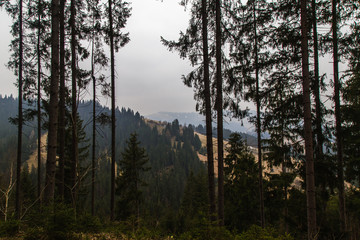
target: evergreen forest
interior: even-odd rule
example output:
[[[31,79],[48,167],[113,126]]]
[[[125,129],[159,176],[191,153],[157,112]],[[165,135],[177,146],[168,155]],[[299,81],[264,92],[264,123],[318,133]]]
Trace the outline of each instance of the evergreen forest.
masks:
[[[191,63],[192,71],[183,73],[182,83],[193,90],[197,111],[205,117],[204,125],[181,125],[177,119],[167,122],[150,120],[126,107],[117,106],[118,88],[125,88],[117,73],[119,64],[116,58],[131,40],[131,32],[126,31],[127,21],[133,17],[131,3],[124,0],[0,0],[0,7],[12,20],[10,46],[6,46],[11,54],[6,67],[13,72],[18,93],[16,97],[0,95],[0,239],[215,239],[283,239],[340,239],[353,240],[360,239],[360,125],[359,90],[360,80],[360,0],[181,0],[177,1],[189,15],[188,27],[174,39],[159,37],[162,47]],[[224,129],[224,118],[246,119],[254,125],[254,137]]]

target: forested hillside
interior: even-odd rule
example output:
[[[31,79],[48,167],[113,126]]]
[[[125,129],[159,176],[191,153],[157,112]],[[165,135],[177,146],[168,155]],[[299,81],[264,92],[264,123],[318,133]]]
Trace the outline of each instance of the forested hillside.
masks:
[[[126,141],[132,133],[136,133],[141,144],[145,149],[149,158],[147,166],[151,169],[143,175],[146,184],[143,188],[143,204],[141,210],[144,215],[153,217],[152,221],[157,222],[161,220],[169,214],[174,214],[179,210],[187,180],[190,175],[197,175],[205,171],[205,165],[199,161],[196,151],[200,151],[201,143],[191,126],[182,128],[177,121],[166,124],[158,123],[152,126],[138,113],[128,109],[123,108],[116,111],[117,138],[116,147],[118,151],[117,159],[121,160],[121,155],[126,145]],[[110,190],[110,179],[108,173],[110,168],[109,155],[109,150],[111,135],[109,124],[105,122],[97,128],[98,132],[96,158],[97,163],[96,172],[95,201],[96,215],[104,217],[109,216]],[[86,101],[79,104],[79,116],[81,120],[81,139],[79,143],[81,147],[79,168],[84,177],[81,181],[80,194],[78,203],[80,212],[88,212],[90,208],[91,176],[89,169],[91,165],[90,144],[92,136],[91,127],[92,101]],[[4,126],[0,139],[1,143],[0,157],[2,166],[0,175],[5,176],[14,160],[16,150],[14,142],[16,138],[16,127],[9,123],[9,118],[16,116],[16,110],[17,100],[10,97],[0,98],[1,112],[1,126]],[[34,144],[28,144],[34,140],[34,133],[26,132],[25,144],[27,144],[29,154],[24,156],[23,161],[25,163],[31,151],[36,151]],[[97,104],[97,111],[101,116],[109,115],[110,110]],[[35,180],[37,169],[28,166],[30,173],[30,179]],[[36,189],[36,181],[30,182],[34,197]],[[33,125],[35,121],[28,121],[27,125]],[[67,152],[71,146],[67,144]]]

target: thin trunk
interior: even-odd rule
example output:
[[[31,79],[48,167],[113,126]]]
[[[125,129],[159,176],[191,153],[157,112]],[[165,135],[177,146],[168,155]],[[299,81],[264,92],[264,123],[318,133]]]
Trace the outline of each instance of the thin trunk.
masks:
[[[207,147],[208,171],[209,196],[210,209],[209,207],[210,218],[213,222],[216,218],[215,191],[214,168],[213,148],[212,135],[212,130],[211,97],[210,90],[209,67],[208,44],[208,33],[207,29],[208,25],[207,3],[206,0],[202,0],[202,31],[203,51],[204,73],[204,87],[206,119],[206,125]]]
[[[15,206],[16,216],[19,221],[21,213],[20,194],[20,190],[21,192],[20,185],[21,172],[22,152],[22,133],[23,117],[22,106],[23,90],[22,92],[23,84],[22,76],[23,72],[23,21],[22,17],[23,11],[22,12],[23,6],[22,7],[23,1],[19,0],[19,69],[18,78],[19,76],[18,82],[19,86],[18,87],[18,102],[18,137],[17,156],[16,179],[16,202]]]
[[[254,41],[255,63],[255,67],[256,89],[256,109],[257,113],[256,124],[257,132],[258,154],[258,163],[259,171],[258,175],[259,181],[259,186],[260,206],[260,211],[261,227],[264,228],[265,226],[264,202],[263,189],[263,178],[262,157],[261,134],[261,124],[260,107],[259,82],[259,76],[258,55],[258,51],[257,28],[257,22],[255,0],[253,8],[254,22]]]
[[[323,158],[323,143],[324,139],[322,131],[322,117],[321,110],[320,87],[319,67],[318,40],[317,28],[316,7],[316,0],[312,0],[313,20],[313,27],[314,49],[314,73],[315,71],[314,90],[315,101],[316,111],[316,130],[317,144],[315,150],[315,155],[318,161],[321,161]]]
[[[224,161],[223,157],[224,153],[223,146],[223,109],[222,76],[221,55],[222,57],[221,48],[222,45],[221,40],[221,0],[216,0],[216,71],[217,93],[217,102],[216,106],[217,112],[217,123],[218,145],[218,213],[219,225],[222,226],[224,225]]]
[[[309,57],[308,38],[307,15],[306,17],[307,9],[307,0],[301,0],[301,33],[302,37],[301,39],[302,61],[303,89],[304,115],[305,154],[306,164],[306,185],[307,207],[308,238],[309,239],[314,239],[317,233],[316,218],[316,208],[315,189],[314,170],[313,145],[311,115],[310,87],[309,66]]]
[[[64,177],[65,155],[65,4],[66,0],[60,0],[60,83],[59,106],[59,190],[60,198],[63,202],[64,198]]]
[[[338,38],[337,33],[338,29],[337,24],[337,10],[336,12],[337,4],[337,0],[332,0],[332,19],[333,41],[333,55],[334,85],[334,91],[335,113],[335,120],[337,151],[338,176],[339,205],[340,221],[340,228],[343,233],[346,232],[345,202],[344,188],[343,159],[342,134],[341,124],[340,101],[340,83],[339,79],[338,56]]]
[[[76,55],[76,30],[75,25],[76,9],[75,0],[71,0],[71,14],[70,18],[71,34],[71,61],[72,83],[72,116],[71,114],[72,120],[72,149],[71,172],[71,191],[73,206],[76,210],[77,194],[77,176],[78,154],[78,148],[77,125],[77,71],[76,60],[77,62]]]
[[[111,147],[111,188],[110,211],[110,218],[112,222],[115,218],[115,160],[116,162],[115,156],[116,152],[115,151],[115,120],[116,122],[115,115],[115,67],[114,50],[113,27],[112,4],[112,0],[108,0],[109,8],[109,19],[110,31],[109,35],[110,41],[110,49],[111,71],[111,128],[112,132]]]
[[[58,116],[58,112],[59,70],[59,0],[51,0],[51,13],[52,23],[51,30],[52,28],[51,41],[51,68],[50,91],[49,116],[48,146],[46,168],[45,191],[44,198],[44,202],[48,204],[53,202],[54,198],[55,182],[56,160],[57,140]]]
[[[14,187],[13,178],[13,162],[11,162],[10,170],[10,174],[9,185],[7,189],[5,191],[1,190],[1,191],[3,194],[5,199],[5,203],[4,210],[2,210],[2,212],[4,216],[4,220],[5,222],[7,221],[9,206],[9,201],[11,193],[12,188]]]
[[[285,140],[285,122],[284,122],[286,109],[284,107],[284,102],[282,94],[281,95],[281,109],[282,107],[281,116],[281,139],[282,159],[282,164],[281,162],[282,168],[282,173],[285,177],[285,175],[287,171],[286,167],[287,167],[286,159]],[[288,215],[288,204],[287,206],[288,199],[288,195],[287,182],[283,182],[285,183],[284,188],[284,199],[283,218],[283,223],[284,231],[288,233],[288,225],[287,221]],[[284,89],[282,85],[282,88],[281,93],[284,93]]]
[[[37,174],[37,196],[40,201],[40,205],[41,203],[41,151],[41,55],[40,51],[41,35],[41,15],[40,2],[39,0],[38,7],[38,26],[37,47],[37,81],[38,79],[37,86],[38,86],[37,93],[37,125],[37,133],[38,137],[37,142],[38,147],[37,152],[37,161],[38,165]]]
[[[93,124],[92,133],[93,137],[92,144],[92,173],[91,202],[91,213],[93,217],[95,214],[95,155],[96,145],[95,147],[96,139],[96,79],[94,75],[94,34],[93,32],[92,44],[91,73],[92,78],[93,82]]]

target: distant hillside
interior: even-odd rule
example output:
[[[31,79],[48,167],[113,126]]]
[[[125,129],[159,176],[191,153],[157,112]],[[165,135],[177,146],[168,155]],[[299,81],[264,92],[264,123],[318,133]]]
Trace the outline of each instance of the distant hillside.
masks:
[[[166,112],[160,112],[154,114],[148,115],[145,117],[153,120],[160,121],[171,122],[177,119],[181,125],[191,125],[195,126],[195,131],[202,134],[206,134],[205,127],[205,118],[201,114],[193,112],[192,113]],[[248,145],[253,146],[257,146],[257,138],[255,137],[254,126],[250,123],[249,123],[247,119],[241,120],[231,119],[225,116],[224,125],[224,137],[226,140],[230,136],[231,132],[236,132],[240,133],[245,141],[246,139]],[[217,139],[217,132],[215,127],[212,135]]]
[[[193,112],[188,113],[174,112],[160,112],[151,114],[144,117],[154,120],[171,122],[175,119],[178,119],[179,123],[183,125],[186,124],[190,124],[195,126],[200,125],[205,125],[205,117],[199,113]],[[236,119],[231,119],[228,117],[224,117],[224,128],[231,130],[233,132],[239,132],[246,133],[250,135],[255,135],[255,130],[253,124],[249,123],[247,119],[240,120]]]

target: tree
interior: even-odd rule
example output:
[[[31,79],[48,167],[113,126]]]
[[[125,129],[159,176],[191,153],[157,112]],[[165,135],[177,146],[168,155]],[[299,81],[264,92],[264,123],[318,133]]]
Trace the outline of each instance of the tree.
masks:
[[[225,165],[224,169],[225,175],[225,183],[224,187],[225,191],[225,219],[226,225],[241,232],[251,225],[257,223],[258,202],[259,202],[257,187],[258,183],[258,166],[255,162],[254,156],[241,138],[240,134],[232,133],[229,139],[229,144],[226,150],[228,154],[225,158]]]
[[[132,215],[136,216],[138,221],[140,217],[140,203],[142,199],[142,193],[141,188],[147,184],[143,180],[142,174],[151,169],[145,165],[148,165],[149,159],[144,148],[140,147],[140,143],[138,140],[138,136],[136,133],[132,133],[126,142],[127,146],[122,153],[122,158],[119,165],[120,168],[119,175],[116,180],[117,187],[116,192],[120,197],[118,204],[119,210],[119,218],[126,218]]]
[[[217,94],[216,96],[217,100],[216,104],[217,116],[217,129],[218,151],[218,217],[220,226],[224,225],[224,175],[223,171],[224,165],[223,132],[223,98],[222,67],[222,36],[221,31],[222,33],[221,26],[221,0],[216,0],[216,34],[216,78]]]
[[[338,30],[337,23],[338,25],[337,14],[337,0],[332,0],[332,23],[333,45],[333,62],[334,84],[334,92],[335,114],[335,131],[337,151],[337,170],[339,198],[340,228],[342,232],[346,231],[345,203],[344,182],[343,150],[342,129],[341,124],[340,101],[340,89],[341,87],[339,77],[339,68],[338,64],[339,60],[338,53]]]
[[[266,38],[271,28],[272,19],[269,13],[272,6],[265,1],[255,1],[247,1],[246,4],[234,3],[228,9],[229,20],[231,19],[228,24],[229,38],[230,45],[232,50],[230,54],[233,65],[231,69],[231,78],[235,97],[239,96],[240,100],[245,101],[253,100],[256,105],[256,116],[255,125],[257,133],[258,154],[259,176],[260,217],[261,221],[261,226],[264,227],[265,223],[262,179],[263,175],[262,166],[262,146],[261,133],[262,129],[261,118],[261,106],[264,99],[260,88],[262,81],[261,77],[267,73],[266,67],[269,60],[269,44]],[[237,32],[235,29],[241,29]]]
[[[19,47],[19,59],[18,82],[18,99],[19,103],[18,112],[18,136],[17,155],[16,180],[16,204],[15,208],[17,219],[20,219],[21,214],[20,197],[21,186],[20,184],[21,176],[22,154],[22,144],[23,112],[22,100],[23,96],[23,1],[19,0]]]
[[[54,201],[55,182],[56,160],[57,138],[58,116],[58,99],[59,71],[59,6],[59,0],[52,0],[51,5],[51,68],[50,91],[49,116],[48,146],[46,168],[45,190],[44,195],[44,202],[48,204]]]
[[[88,12],[91,17],[90,22],[90,33],[89,40],[91,44],[91,77],[92,81],[93,93],[92,124],[93,122],[92,131],[92,161],[91,200],[91,212],[94,217],[95,213],[95,183],[96,161],[96,127],[97,117],[96,113],[97,97],[97,92],[96,92],[98,84],[103,84],[104,80],[104,75],[97,76],[97,72],[103,67],[107,66],[108,60],[104,52],[102,44],[101,33],[102,33],[101,28],[101,19],[102,13],[99,2],[98,0],[88,1]]]
[[[77,40],[76,17],[77,11],[76,0],[71,0],[70,7],[70,19],[71,39],[70,43],[71,47],[71,79],[72,85],[71,83],[72,88],[71,93],[72,93],[71,100],[71,104],[72,112],[71,116],[72,134],[72,146],[71,169],[71,175],[70,177],[72,181],[71,187],[72,191],[72,200],[73,206],[76,210],[77,193],[77,189],[76,185],[77,179],[78,157],[79,153],[78,151],[77,120],[78,122],[77,115],[77,85],[78,79],[77,56]]]
[[[308,55],[309,50],[308,47],[308,39],[307,18],[306,14],[307,10],[307,0],[301,0],[301,37],[302,66],[303,88],[304,116],[305,155],[306,161],[306,183],[307,203],[308,235],[309,240],[315,239],[317,231],[316,218],[316,209],[315,188],[314,173],[313,150],[313,146],[311,116],[310,88],[309,70]]]
[[[64,201],[64,194],[65,190],[64,181],[65,151],[65,121],[66,103],[66,99],[65,91],[66,93],[65,78],[66,69],[65,66],[65,10],[66,0],[60,0],[60,14],[59,18],[60,24],[59,30],[60,40],[60,70],[60,74],[59,79],[60,83],[59,94],[59,129],[58,127],[59,135],[59,191],[60,199]]]
[[[33,2],[31,0],[28,4],[28,10],[27,12],[28,16],[26,21],[29,27],[32,31],[28,36],[31,45],[35,46],[34,48],[30,48],[34,55],[36,55],[36,62],[33,66],[36,70],[36,76],[37,80],[36,85],[36,98],[37,128],[37,146],[38,144],[37,153],[37,194],[39,199],[41,200],[42,184],[42,158],[41,153],[42,143],[41,139],[42,127],[42,105],[41,103],[42,99],[42,92],[44,76],[44,72],[43,68],[49,58],[47,39],[49,36],[49,18],[46,13],[49,9],[48,3],[43,0],[38,0]]]
[[[207,4],[207,0],[202,0],[201,5],[202,27],[203,59],[204,71],[203,76],[205,109],[206,125],[207,151],[208,173],[209,194],[210,212],[210,219],[215,220],[216,207],[215,202],[215,192],[214,169],[213,147],[212,136],[212,132],[211,95],[210,90],[209,67],[208,44],[208,33]]]
[[[170,51],[175,50],[179,52],[181,58],[189,58],[193,66],[197,66],[197,68],[186,76],[183,76],[184,84],[190,87],[194,86],[196,90],[194,97],[197,102],[197,110],[198,110],[205,115],[206,127],[206,144],[208,169],[209,201],[210,205],[209,210],[211,220],[214,221],[216,218],[215,187],[214,162],[213,144],[212,113],[212,85],[210,77],[210,69],[211,57],[208,50],[216,48],[213,46],[209,47],[208,27],[212,26],[209,22],[214,23],[214,21],[208,16],[210,12],[212,14],[213,1],[200,0],[202,1],[191,1],[192,5],[191,12],[192,17],[189,22],[189,26],[186,33],[181,33],[178,42],[172,41],[168,41],[163,38],[161,39],[164,45],[167,46]],[[184,6],[191,2],[186,0],[181,2]]]
[[[121,33],[121,29],[125,27],[127,20],[130,16],[131,9],[127,6],[129,5],[126,1],[119,0],[111,1],[113,0],[108,0],[107,13],[108,22],[105,27],[105,31],[106,35],[105,39],[106,43],[110,46],[110,56],[111,78],[111,127],[112,131],[111,150],[111,177],[110,210],[110,219],[114,221],[115,213],[115,166],[116,158],[115,141],[116,143],[115,134],[115,120],[116,122],[115,113],[115,51],[117,52],[119,48],[124,46],[130,41],[128,32],[125,34]],[[114,20],[114,15],[116,17]]]

